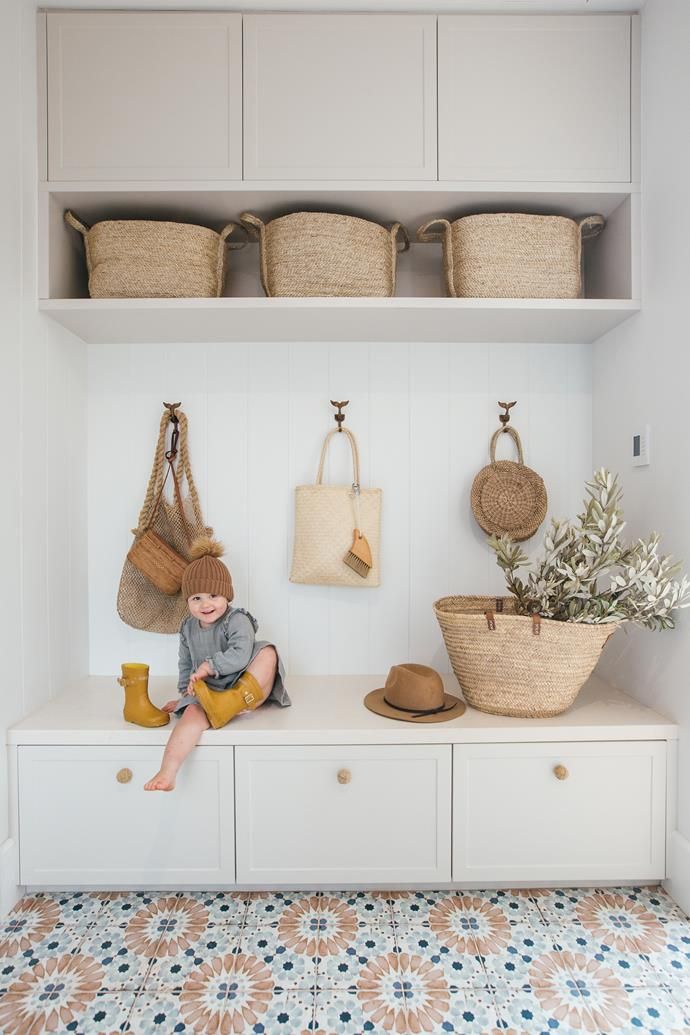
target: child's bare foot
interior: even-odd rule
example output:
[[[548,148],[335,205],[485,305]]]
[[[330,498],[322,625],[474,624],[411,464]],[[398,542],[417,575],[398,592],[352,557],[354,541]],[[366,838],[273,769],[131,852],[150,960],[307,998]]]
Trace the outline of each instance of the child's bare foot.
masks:
[[[175,775],[163,769],[161,769],[153,778],[144,785],[144,789],[150,791],[154,790],[167,791],[172,791],[175,787]]]

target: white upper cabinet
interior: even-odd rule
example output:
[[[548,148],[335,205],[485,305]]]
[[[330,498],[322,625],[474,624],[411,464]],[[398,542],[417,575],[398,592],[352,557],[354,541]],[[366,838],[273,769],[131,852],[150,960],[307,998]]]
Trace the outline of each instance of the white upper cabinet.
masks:
[[[630,48],[631,22],[628,16],[481,16],[459,15],[438,18],[439,176],[441,180],[486,181],[511,181],[630,182]]]
[[[241,179],[241,106],[242,18],[239,14],[113,12],[48,13],[48,147],[50,180],[154,180]]]
[[[436,180],[436,20],[434,16],[357,14],[269,14],[244,16],[244,177],[248,180]]]

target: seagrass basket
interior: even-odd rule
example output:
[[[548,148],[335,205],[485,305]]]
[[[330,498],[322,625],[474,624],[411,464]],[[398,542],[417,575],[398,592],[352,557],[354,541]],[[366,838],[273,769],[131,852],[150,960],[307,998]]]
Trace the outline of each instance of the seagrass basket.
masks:
[[[265,223],[256,215],[245,211],[239,218],[246,230],[259,240],[261,281],[267,297],[389,297],[395,294],[397,253],[409,249],[409,240],[404,227],[398,221],[389,228],[362,218],[330,213],[299,212],[282,216]]]
[[[65,222],[83,235],[88,275],[89,295],[93,298],[136,298],[219,297],[223,292],[228,247],[236,249],[244,246],[245,241],[229,243],[227,239],[235,229],[241,229],[238,224],[230,223],[218,233],[206,227],[182,223],[147,220],[103,220],[91,227],[77,219],[71,211],[65,211]]]
[[[443,269],[447,294],[452,297],[513,298],[579,298],[583,292],[582,267],[582,242],[599,234],[606,222],[601,215],[592,215],[576,221],[567,217],[506,213],[468,215],[451,222],[443,218],[431,220],[417,230],[417,240],[423,243],[441,241],[443,248]]]
[[[569,708],[592,671],[606,642],[620,623],[593,624],[571,623],[515,614],[515,599],[511,597],[448,596],[435,601],[434,608],[453,670],[468,704],[481,711],[500,715],[537,718],[558,715]]]

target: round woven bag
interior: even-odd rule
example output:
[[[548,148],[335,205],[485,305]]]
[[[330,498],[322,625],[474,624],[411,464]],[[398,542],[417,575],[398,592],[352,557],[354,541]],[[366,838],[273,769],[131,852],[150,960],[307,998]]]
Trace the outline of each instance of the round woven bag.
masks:
[[[591,624],[565,622],[541,618],[537,615],[518,615],[514,613],[514,597],[475,597],[455,596],[438,599],[434,606],[452,668],[468,704],[481,711],[500,715],[537,718],[558,715],[570,707],[593,670],[605,644],[621,623]]]
[[[492,437],[490,445],[490,464],[483,468],[474,479],[471,492],[471,504],[474,515],[481,528],[488,534],[506,534],[516,541],[524,541],[534,534],[545,518],[548,500],[544,482],[538,474],[525,465],[520,437],[513,428],[505,427],[497,430]],[[495,455],[498,438],[504,432],[510,435],[517,447],[519,461],[496,461]]]

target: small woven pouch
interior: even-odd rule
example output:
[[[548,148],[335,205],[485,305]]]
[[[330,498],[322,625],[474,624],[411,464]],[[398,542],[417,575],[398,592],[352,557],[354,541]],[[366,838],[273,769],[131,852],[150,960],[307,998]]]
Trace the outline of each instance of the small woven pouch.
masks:
[[[515,541],[523,541],[531,537],[538,529],[546,515],[548,500],[544,482],[537,473],[525,465],[520,437],[515,429],[510,427],[500,427],[492,436],[490,446],[490,464],[484,467],[475,477],[471,492],[471,504],[474,515],[481,528],[488,534],[507,534]],[[518,451],[518,461],[496,461],[495,456],[498,437],[505,432],[513,439]]]

